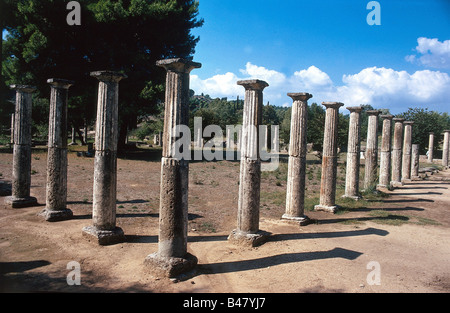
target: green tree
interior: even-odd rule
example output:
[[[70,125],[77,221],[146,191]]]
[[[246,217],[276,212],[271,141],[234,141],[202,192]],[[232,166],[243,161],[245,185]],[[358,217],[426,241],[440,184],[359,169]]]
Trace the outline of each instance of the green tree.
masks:
[[[23,0],[13,2],[16,20],[5,26],[9,34],[4,46],[3,68],[7,84],[16,83],[32,84],[38,87],[37,97],[48,98],[49,88],[45,81],[51,77],[58,77],[74,80],[76,84],[70,89],[69,106],[69,114],[72,124],[78,128],[83,125],[85,120],[92,123],[95,118],[97,81],[89,76],[90,71],[107,69],[123,72],[129,77],[120,83],[119,116],[120,129],[119,144],[124,144],[127,130],[136,126],[138,116],[157,113],[158,102],[163,101],[164,93],[165,71],[154,64],[159,59],[174,57],[192,58],[199,38],[192,35],[191,29],[202,26],[204,20],[198,18],[198,0],[79,0],[81,7],[81,26],[69,26],[66,21],[66,17],[69,12],[66,8],[66,2],[58,0]],[[41,124],[46,121],[34,121]]]

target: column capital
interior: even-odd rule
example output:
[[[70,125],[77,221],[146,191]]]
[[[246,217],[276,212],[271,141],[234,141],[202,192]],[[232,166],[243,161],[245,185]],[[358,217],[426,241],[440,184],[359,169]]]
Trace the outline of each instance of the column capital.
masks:
[[[168,59],[158,60],[156,63],[157,66],[165,68],[167,71],[171,71],[181,73],[190,73],[193,69],[197,68],[201,68],[202,64],[197,62],[195,62],[181,58],[170,58],[172,59]]]
[[[29,85],[25,85],[13,84],[14,85],[10,85],[10,88],[15,90],[18,91],[29,93],[30,93],[34,92],[37,88],[34,86]]]
[[[122,79],[127,78],[127,75],[118,72],[106,70],[101,70],[103,71],[95,71],[90,73],[90,77],[94,77],[101,81],[109,81],[118,82]]]
[[[429,135],[434,135],[434,132],[429,132]]]
[[[402,123],[406,120],[403,118],[393,118],[393,121],[396,122]]]
[[[347,107],[345,108],[351,112],[353,112],[360,113],[362,111],[362,107],[360,106],[355,106],[351,107]]]
[[[287,93],[287,96],[291,97],[294,101],[298,100],[302,101],[306,101],[314,96],[308,93],[303,93],[303,92],[301,93]]]
[[[373,116],[377,116],[382,113],[380,112],[382,111],[376,110],[369,110],[365,112],[368,114],[366,115]]]
[[[407,125],[411,125],[411,127],[414,123],[414,121],[406,121],[402,124]]]
[[[241,85],[242,86],[247,90],[257,90],[261,91],[265,88],[269,86],[270,85],[266,82],[258,79],[253,79],[249,80],[243,80],[237,81],[237,85]]]
[[[393,115],[387,114],[385,115],[380,115],[380,118],[385,119],[392,120],[393,119]]]
[[[450,130],[445,130],[442,132],[446,133],[450,133]]]
[[[327,108],[333,108],[337,109],[344,105],[343,103],[337,102],[322,102],[322,106],[323,105]]]
[[[47,83],[51,85],[52,87],[59,88],[67,89],[73,85],[74,85],[74,81],[63,79],[55,78],[51,78],[47,80]]]

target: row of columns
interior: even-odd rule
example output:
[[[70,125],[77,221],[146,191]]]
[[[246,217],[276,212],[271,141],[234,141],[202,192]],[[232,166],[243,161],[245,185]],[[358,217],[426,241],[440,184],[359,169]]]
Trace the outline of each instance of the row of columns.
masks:
[[[160,60],[157,65],[166,69],[166,83],[163,152],[161,163],[161,178],[158,251],[147,256],[144,262],[150,270],[162,275],[172,277],[192,269],[197,263],[197,258],[187,252],[188,198],[189,162],[176,154],[174,143],[179,139],[175,126],[187,124],[189,117],[189,73],[202,64],[182,59]],[[103,245],[124,241],[124,231],[116,226],[116,192],[118,109],[118,83],[127,76],[110,70],[90,73],[99,80],[96,129],[96,150],[94,168],[94,191],[92,225],[83,228],[83,234]],[[259,217],[261,162],[259,151],[259,126],[262,122],[263,90],[269,85],[265,82],[257,79],[237,82],[245,88],[243,121],[237,227],[229,236],[229,242],[254,246],[261,244],[270,234],[259,229]],[[73,82],[62,80],[50,79],[51,99],[47,185],[47,204],[42,214],[49,221],[70,218],[72,214],[66,207],[67,171],[67,92]],[[306,158],[307,101],[313,96],[307,93],[288,93],[293,100],[287,186],[286,211],[282,218],[297,221],[302,225],[307,224],[309,219],[304,213]],[[24,189],[13,187],[13,199],[35,201],[29,195],[29,176],[21,174],[30,173],[31,147],[30,125],[23,125],[24,121],[31,121],[31,87],[18,86],[17,91],[15,120],[13,177]],[[407,176],[406,166],[411,164],[411,147],[411,123],[405,122],[405,133],[402,152],[403,120],[386,115],[383,122],[381,161],[383,171],[380,177],[380,185],[386,186],[391,178],[393,182]],[[326,113],[324,133],[320,202],[314,209],[336,212],[337,136],[339,109],[343,104],[339,102],[324,102]],[[360,135],[361,107],[349,107],[350,119],[345,196],[357,199],[359,195]],[[364,189],[373,184],[377,165],[377,128],[379,111],[368,111],[369,121]],[[392,148],[392,175],[388,170],[391,157],[391,119],[395,122],[394,141]],[[403,174],[400,170],[402,162],[404,166]]]

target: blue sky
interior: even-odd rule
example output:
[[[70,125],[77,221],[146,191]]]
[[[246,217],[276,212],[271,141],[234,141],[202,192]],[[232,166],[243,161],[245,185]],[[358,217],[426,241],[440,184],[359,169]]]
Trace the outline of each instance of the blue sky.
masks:
[[[204,65],[191,73],[191,87],[197,94],[204,93],[214,97],[227,97],[231,99],[244,96],[243,87],[235,85],[238,79],[259,78],[267,81],[270,85],[264,92],[264,101],[276,105],[289,106],[292,101],[285,93],[292,92],[310,92],[314,96],[309,102],[340,101],[347,106],[370,104],[377,108],[389,108],[393,114],[404,112],[409,107],[424,107],[441,112],[450,112],[450,0],[380,0],[381,25],[367,25],[367,16],[373,9],[367,10],[368,0],[323,0],[317,1],[287,0],[200,0],[200,15],[205,21],[204,26],[192,32],[201,38],[196,50],[194,60]]]

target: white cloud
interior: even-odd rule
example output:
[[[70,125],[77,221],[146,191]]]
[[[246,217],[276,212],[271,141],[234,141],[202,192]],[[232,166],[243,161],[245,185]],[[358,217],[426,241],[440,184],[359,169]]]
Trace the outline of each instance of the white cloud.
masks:
[[[287,92],[309,92],[314,96],[309,102],[337,101],[345,103],[344,107],[365,104],[369,104],[376,108],[389,108],[394,114],[406,111],[408,107],[427,107],[431,110],[448,111],[448,102],[450,98],[450,75],[439,71],[423,70],[410,74],[405,71],[397,71],[393,69],[381,67],[372,67],[363,69],[359,73],[343,75],[342,82],[334,83],[327,73],[314,66],[297,71],[289,76],[273,70],[247,62],[245,69],[240,70],[241,77],[233,73],[228,73],[211,77],[204,80],[195,75],[191,75],[191,87],[198,94],[202,93],[208,94],[212,97],[234,97],[238,95],[243,98],[244,89],[236,84],[237,80],[255,78],[265,80],[270,84],[264,91],[264,104],[268,101],[272,104],[286,106],[292,103],[287,96]]]
[[[417,38],[418,45],[415,49],[421,56],[409,55],[404,58],[409,62],[414,63],[418,63],[424,66],[433,68],[442,69],[450,69],[450,40],[446,40],[442,42],[435,38],[432,39],[424,37]]]

